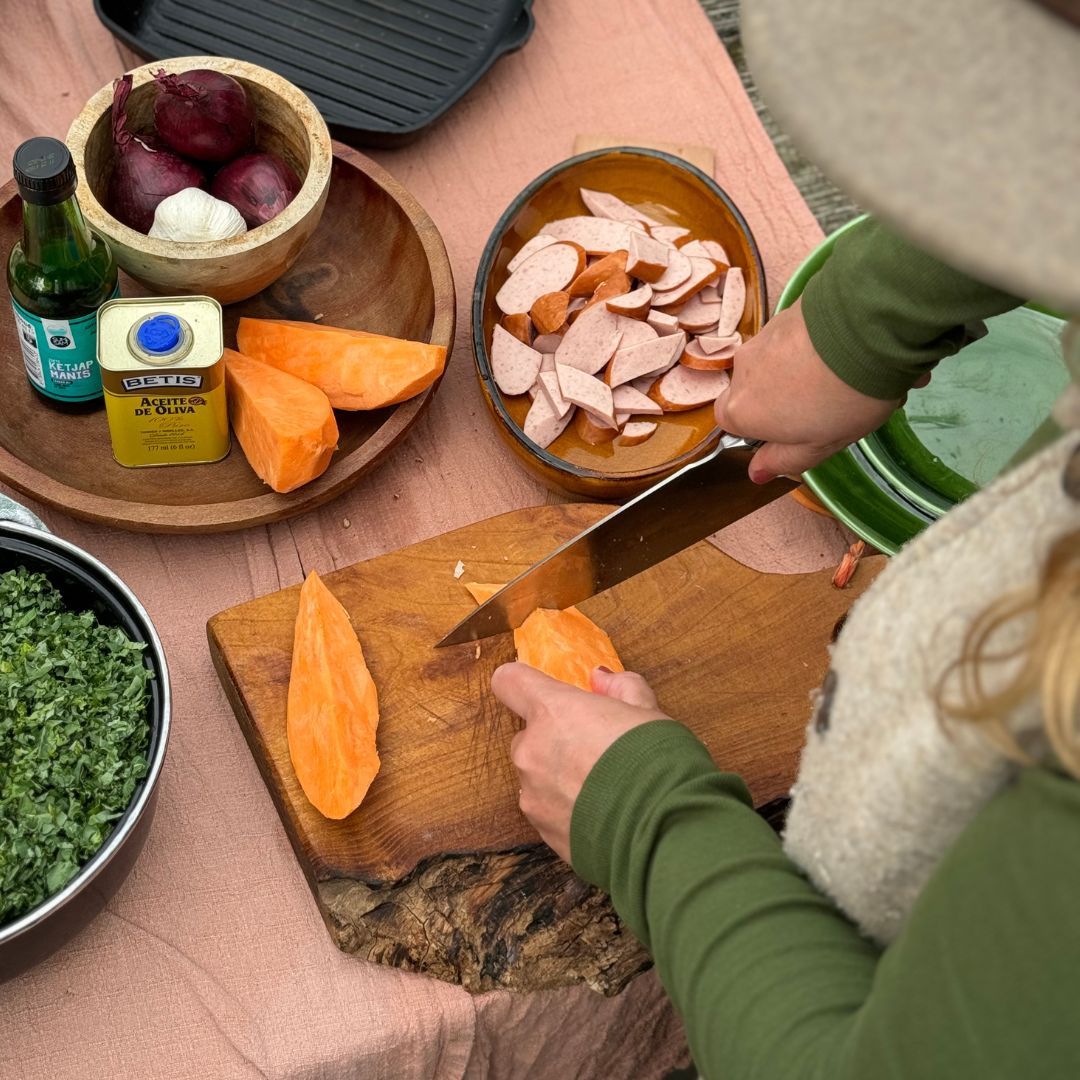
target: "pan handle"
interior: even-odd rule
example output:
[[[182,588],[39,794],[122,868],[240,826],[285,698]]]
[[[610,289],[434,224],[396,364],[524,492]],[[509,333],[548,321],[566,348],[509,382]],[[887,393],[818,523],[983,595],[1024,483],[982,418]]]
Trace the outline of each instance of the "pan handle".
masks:
[[[7,521],[26,526],[42,532],[50,532],[45,524],[28,509],[12,499],[0,494],[0,522]]]

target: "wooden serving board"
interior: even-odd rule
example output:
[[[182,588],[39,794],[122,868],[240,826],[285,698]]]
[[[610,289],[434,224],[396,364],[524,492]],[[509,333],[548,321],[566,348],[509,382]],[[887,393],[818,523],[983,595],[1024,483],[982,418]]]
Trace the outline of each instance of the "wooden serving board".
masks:
[[[437,387],[398,405],[373,412],[336,412],[340,435],[338,447],[325,474],[291,493],[276,494],[254,474],[235,438],[229,455],[218,463],[160,468],[125,468],[114,461],[105,410],[87,415],[59,414],[34,397],[25,374],[10,305],[0,304],[0,399],[4,404],[4,421],[0,428],[0,479],[22,493],[84,519],[137,531],[166,533],[227,531],[290,517],[325,503],[350,487],[385,458],[421,416]],[[260,294],[224,309],[224,345],[235,347],[235,330],[239,317],[321,321],[324,325],[357,328],[453,347],[455,321],[455,290],[446,251],[434,223],[412,195],[374,161],[336,142],[328,198],[321,222],[291,268]],[[22,209],[13,180],[0,187],[0,250],[7,251],[22,234]],[[148,291],[122,273],[121,290],[125,297],[146,295]]]
[[[584,981],[604,993],[615,993],[649,963],[643,949],[623,930],[606,897],[577,878],[543,843],[516,806],[518,785],[507,751],[518,722],[489,693],[491,672],[514,655],[511,635],[439,650],[432,645],[472,607],[462,581],[505,582],[602,515],[607,509],[590,503],[515,511],[329,574],[324,580],[351,614],[381,698],[378,743],[383,766],[361,808],[341,822],[326,820],[308,803],[293,773],[286,740],[286,703],[298,585],[218,614],[207,625],[213,660],[333,938],[341,948],[369,959],[425,972],[477,991],[500,987],[535,990]],[[718,763],[745,776],[758,806],[788,793],[809,709],[808,696],[825,674],[828,643],[838,620],[884,565],[884,557],[866,559],[846,591],[833,589],[830,570],[808,575],[761,575],[703,542],[580,606],[611,635],[626,665],[648,677],[668,713],[686,723],[703,739]],[[459,559],[466,568],[460,581],[452,573]]]

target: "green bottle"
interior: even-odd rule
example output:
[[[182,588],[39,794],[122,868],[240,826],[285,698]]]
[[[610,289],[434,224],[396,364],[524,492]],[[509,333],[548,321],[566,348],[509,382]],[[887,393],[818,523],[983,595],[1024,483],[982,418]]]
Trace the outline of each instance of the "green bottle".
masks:
[[[8,282],[26,370],[32,390],[49,406],[64,412],[89,412],[103,404],[102,382],[96,359],[96,316],[99,306],[119,293],[117,268],[107,241],[89,230],[75,196],[77,176],[70,152],[61,141],[41,136],[22,143],[14,154],[14,175],[23,203],[23,237],[13,245],[8,262]]]

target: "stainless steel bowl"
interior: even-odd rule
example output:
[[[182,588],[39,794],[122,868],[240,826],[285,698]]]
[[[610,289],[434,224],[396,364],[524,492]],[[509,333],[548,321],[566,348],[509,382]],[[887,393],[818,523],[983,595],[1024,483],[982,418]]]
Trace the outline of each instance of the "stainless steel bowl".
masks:
[[[0,925],[0,982],[30,967],[63,945],[98,913],[126,877],[144,843],[155,808],[158,783],[168,743],[171,710],[168,668],[160,640],[145,610],[127,586],[98,559],[50,533],[36,517],[18,504],[0,495],[0,572],[22,565],[32,571],[45,573],[62,594],[72,611],[94,610],[102,622],[122,627],[130,638],[146,643],[145,660],[155,674],[150,683],[148,772],[105,843],[64,888],[15,921]]]

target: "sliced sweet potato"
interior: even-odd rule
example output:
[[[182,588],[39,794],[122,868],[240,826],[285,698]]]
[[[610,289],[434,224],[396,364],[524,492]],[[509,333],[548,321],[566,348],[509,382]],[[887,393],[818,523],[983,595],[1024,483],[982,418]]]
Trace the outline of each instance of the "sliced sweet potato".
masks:
[[[536,609],[513,634],[518,660],[538,669],[555,678],[585,690],[591,690],[591,673],[598,666],[605,666],[614,671],[625,670],[609,636],[575,607],[562,610]]]
[[[295,630],[287,706],[287,737],[292,764],[303,791],[314,807],[328,819],[343,819],[361,804],[381,765],[375,744],[379,713],[376,689],[348,614],[315,572],[310,573],[302,586]]]
[[[298,377],[320,388],[327,395],[333,407],[348,410],[371,410],[397,404],[424,391],[442,375],[446,360],[446,347],[322,325],[241,317],[237,331],[237,344],[240,352]]]
[[[464,586],[478,605],[484,603],[504,587],[502,584],[467,582]]]
[[[518,660],[561,680],[586,690],[591,690],[591,672],[598,666],[605,666],[614,671],[623,671],[624,667],[609,636],[574,606],[564,610],[536,609],[513,634]],[[465,587],[479,605],[503,588],[503,584],[466,583]]]
[[[323,390],[286,372],[230,349],[225,349],[225,368],[230,419],[234,432],[249,463],[256,474],[277,493],[289,492],[325,473],[338,440],[338,429],[330,402]]]

